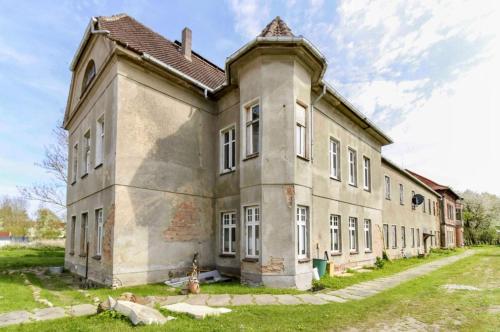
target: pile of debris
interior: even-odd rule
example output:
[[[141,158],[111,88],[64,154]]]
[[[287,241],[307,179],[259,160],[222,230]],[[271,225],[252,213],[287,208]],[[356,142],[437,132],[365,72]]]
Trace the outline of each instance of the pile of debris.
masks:
[[[131,293],[124,293],[116,300],[108,296],[107,300],[99,304],[97,313],[109,310],[113,310],[129,318],[133,325],[153,325],[151,324],[162,325],[168,321],[176,318],[170,316],[166,317],[157,310],[152,307],[154,303],[149,297],[138,297]]]

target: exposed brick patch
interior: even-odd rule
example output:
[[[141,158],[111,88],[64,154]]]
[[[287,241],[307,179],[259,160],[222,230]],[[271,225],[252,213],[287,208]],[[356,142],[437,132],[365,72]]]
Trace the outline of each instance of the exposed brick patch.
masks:
[[[295,187],[292,185],[285,185],[283,188],[284,193],[286,201],[288,207],[292,209],[293,205],[295,194]]]
[[[262,273],[278,273],[283,272],[285,268],[284,265],[284,258],[272,257],[267,265],[262,265],[261,270]]]
[[[103,262],[110,263],[112,259],[113,237],[114,226],[115,218],[115,206],[116,205],[112,204],[108,212],[104,225],[104,234],[102,255],[103,257]]]
[[[163,233],[165,239],[173,241],[190,241],[198,239],[203,234],[204,230],[200,222],[200,212],[198,207],[191,201],[186,201],[179,204],[172,220]]]

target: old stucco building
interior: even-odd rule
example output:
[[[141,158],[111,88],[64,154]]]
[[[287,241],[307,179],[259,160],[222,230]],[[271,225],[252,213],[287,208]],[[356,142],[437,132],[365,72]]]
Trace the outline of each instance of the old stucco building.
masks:
[[[260,35],[227,58],[223,70],[191,50],[191,30],[184,29],[181,42],[171,42],[127,15],[92,18],[71,65],[73,73],[65,118],[65,127],[69,132],[68,226],[65,263],[67,269],[102,284],[120,286],[162,281],[188,271],[194,252],[200,253],[200,265],[241,276],[242,280],[274,287],[310,288],[312,276],[312,259],[327,252],[337,269],[372,264],[385,248],[391,256],[414,255],[439,245],[440,220],[434,209],[441,196],[425,183],[381,156],[382,147],[393,142],[322,79],[327,65],[324,55],[304,37],[294,35],[280,18],[273,20]],[[431,203],[426,211],[421,205],[412,207],[412,192],[423,194]]]

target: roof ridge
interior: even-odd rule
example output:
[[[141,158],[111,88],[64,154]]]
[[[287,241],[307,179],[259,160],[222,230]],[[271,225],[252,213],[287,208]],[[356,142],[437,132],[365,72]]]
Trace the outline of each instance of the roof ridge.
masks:
[[[270,23],[266,25],[266,26],[259,35],[259,37],[284,37],[282,36],[290,37],[294,37],[294,35],[291,30],[288,26],[280,16],[276,16]]]
[[[121,14],[112,15],[111,17],[100,16],[97,18],[103,18],[109,21],[116,21],[123,18],[127,17],[132,20],[136,23],[140,25],[148,31],[158,36],[168,42],[176,46],[177,47],[176,43],[172,41],[166,37],[162,34],[150,28],[133,17],[125,13],[121,13]],[[192,51],[193,54],[201,61],[202,61],[220,71],[223,73],[226,73],[223,69],[219,67],[209,60],[199,55],[199,53]]]

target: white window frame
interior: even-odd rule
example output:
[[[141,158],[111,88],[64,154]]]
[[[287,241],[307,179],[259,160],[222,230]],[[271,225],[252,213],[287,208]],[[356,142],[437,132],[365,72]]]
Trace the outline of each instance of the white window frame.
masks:
[[[371,252],[372,250],[372,224],[370,219],[364,219],[364,228],[365,248],[365,252]]]
[[[385,175],[384,178],[384,185],[385,199],[387,200],[391,200],[391,178],[387,175]]]
[[[358,230],[358,224],[357,226],[358,221],[356,217],[349,217],[349,225],[348,223],[349,229],[349,249],[351,253],[357,253],[358,251],[358,233],[357,228]]]
[[[258,258],[260,254],[260,240],[261,236],[260,223],[260,208],[257,204],[253,206],[248,206],[244,208],[245,222],[245,232],[246,246],[245,251],[246,257],[251,258]],[[258,236],[255,235],[258,234]]]
[[[352,149],[353,148],[348,147],[348,162],[349,168],[348,166],[349,172],[349,178],[348,183],[353,186],[357,186],[357,154],[356,150]]]
[[[85,133],[83,137],[84,148],[82,151],[83,156],[83,160],[82,177],[86,175],[90,172],[91,164],[91,133],[90,129],[85,132]]]
[[[411,230],[412,244],[412,248],[415,248],[416,243],[415,238],[415,229],[413,228],[409,229]]]
[[[77,220],[77,216],[76,215],[72,215],[71,218],[71,224],[70,243],[70,254],[74,254],[75,250],[76,231]]]
[[[78,173],[78,143],[75,143],[73,146],[73,150],[72,161],[73,165],[72,166],[72,183],[74,183],[77,181]]]
[[[244,111],[245,127],[245,153],[246,157],[249,157],[258,154],[260,149],[260,137],[261,125],[260,127],[261,109],[259,102],[254,102],[245,107]],[[258,127],[257,140],[257,146],[254,146],[253,137],[253,129],[256,125]],[[258,118],[256,119],[253,118],[253,109],[258,107]]]
[[[221,213],[221,231],[222,229],[221,238],[221,250],[222,254],[226,254],[233,255],[236,253],[237,246],[236,239],[236,211],[226,211]],[[228,250],[225,250],[226,231],[227,229],[228,236]],[[234,242],[234,248],[233,245],[233,240]],[[232,237],[234,233],[234,238]]]
[[[300,103],[296,103],[296,113],[295,111],[296,119],[296,153],[298,157],[307,158],[307,123],[308,111],[307,107]],[[303,109],[304,113],[304,123],[300,123],[298,119],[297,113],[299,108]]]
[[[416,229],[417,237],[417,247],[420,248],[420,229],[418,228]]]
[[[398,248],[397,233],[397,226],[395,225],[391,225],[392,241],[391,248],[394,249]]]
[[[95,214],[96,234],[96,256],[100,257],[102,254],[103,245],[104,233],[104,223],[103,208],[99,208],[95,210]]]
[[[364,178],[363,185],[363,189],[367,191],[371,191],[371,162],[369,158],[365,156],[363,156],[363,172]]]
[[[405,226],[401,226],[401,240],[402,248],[406,248],[406,228]]]
[[[86,244],[88,240],[88,233],[89,215],[88,211],[86,211],[81,213],[81,217],[80,222],[81,222],[80,227],[80,256],[85,256],[88,254],[87,251]]]
[[[337,180],[340,180],[340,142],[336,139],[332,137],[330,137],[329,142],[329,150],[330,172],[330,177]]]
[[[236,128],[235,123],[229,126],[220,130],[219,136],[220,144],[220,173],[223,174],[229,172],[234,171],[236,167]],[[228,142],[225,141],[225,134],[228,133]],[[226,146],[228,146],[228,155],[226,155]],[[226,158],[227,160],[227,168],[226,165]]]
[[[96,138],[95,159],[95,167],[97,167],[103,164],[104,158],[104,148],[105,128],[104,115],[101,115],[96,121]]]
[[[390,245],[390,237],[389,224],[383,224],[383,234],[384,244],[383,242],[384,249],[389,249]]]
[[[400,205],[404,205],[404,186],[403,184],[399,184],[400,196]]]
[[[298,259],[303,259],[308,257],[308,251],[309,253],[308,246],[308,207],[300,205],[296,207],[296,221],[297,243],[297,255]]]
[[[333,253],[338,253],[342,252],[341,239],[341,217],[340,215],[330,214],[330,251]],[[337,245],[337,249],[336,250],[335,245]]]

